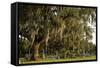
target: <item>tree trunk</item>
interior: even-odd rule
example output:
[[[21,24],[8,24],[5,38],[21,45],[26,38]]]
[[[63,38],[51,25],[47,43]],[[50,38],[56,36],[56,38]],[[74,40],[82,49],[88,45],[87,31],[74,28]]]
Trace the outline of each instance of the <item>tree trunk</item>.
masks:
[[[39,48],[40,44],[38,43],[39,44],[35,44],[33,47],[34,52],[33,59],[36,61],[40,60],[39,59]]]

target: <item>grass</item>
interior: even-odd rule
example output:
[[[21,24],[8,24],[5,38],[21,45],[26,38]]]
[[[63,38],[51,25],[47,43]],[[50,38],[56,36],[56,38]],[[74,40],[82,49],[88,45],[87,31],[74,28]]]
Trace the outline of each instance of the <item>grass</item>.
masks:
[[[60,59],[42,59],[38,61],[25,61],[24,58],[20,58],[19,63],[20,64],[24,64],[37,63],[44,63],[57,62],[62,62],[67,61],[65,62],[70,61],[76,61],[89,60],[96,60],[96,56],[88,56],[86,57],[82,57],[72,58]],[[23,61],[22,62],[22,60],[23,60]]]

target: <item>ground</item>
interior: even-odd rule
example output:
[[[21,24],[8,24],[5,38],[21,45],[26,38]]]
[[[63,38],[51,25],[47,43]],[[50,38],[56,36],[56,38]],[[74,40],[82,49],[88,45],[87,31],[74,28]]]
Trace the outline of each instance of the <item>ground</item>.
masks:
[[[42,59],[38,61],[25,61],[24,58],[20,58],[19,60],[19,64],[24,64],[37,63],[42,63],[55,62],[62,62],[67,61],[65,62],[70,61],[76,61],[89,60],[96,60],[96,56],[84,56],[86,57],[82,57],[72,58],[60,59]]]

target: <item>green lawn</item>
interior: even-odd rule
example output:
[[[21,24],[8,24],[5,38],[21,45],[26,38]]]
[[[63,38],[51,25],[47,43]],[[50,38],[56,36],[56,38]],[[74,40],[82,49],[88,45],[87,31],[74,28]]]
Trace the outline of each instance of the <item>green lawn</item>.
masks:
[[[54,62],[58,62],[71,61],[75,61],[88,60],[95,60],[96,58],[96,56],[90,56],[86,57],[81,57],[73,58],[61,59],[42,59],[38,61],[26,61],[22,58],[20,58],[19,63],[20,64],[24,64],[37,63],[41,63]],[[23,60],[23,61],[22,62],[22,60]]]

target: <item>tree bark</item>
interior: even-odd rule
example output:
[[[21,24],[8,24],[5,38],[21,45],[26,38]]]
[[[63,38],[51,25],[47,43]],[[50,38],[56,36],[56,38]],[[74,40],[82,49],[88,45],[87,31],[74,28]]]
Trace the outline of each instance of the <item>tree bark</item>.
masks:
[[[34,54],[33,59],[34,57],[34,61],[38,61],[39,59],[39,48],[40,44],[38,43],[33,46]]]

